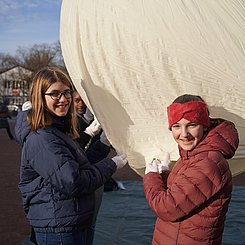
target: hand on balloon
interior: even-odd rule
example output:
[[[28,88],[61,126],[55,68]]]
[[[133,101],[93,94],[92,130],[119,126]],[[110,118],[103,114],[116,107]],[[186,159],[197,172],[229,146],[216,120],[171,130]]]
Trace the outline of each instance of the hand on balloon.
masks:
[[[153,172],[161,174],[162,172],[167,171],[169,170],[170,158],[169,152],[168,154],[167,152],[164,156],[163,160],[155,159],[150,163],[146,164],[145,174],[150,173],[148,172]]]
[[[156,163],[160,161],[156,159],[152,159],[154,160],[150,163],[147,163],[146,165],[145,174],[150,173],[148,172],[153,172],[158,173],[158,165],[157,167],[158,164]]]
[[[117,166],[117,170],[123,168],[127,163],[127,155],[123,153],[122,154],[118,153],[116,153],[118,154],[111,159],[114,161]]]
[[[85,130],[84,132],[92,137],[93,137],[99,133],[101,129],[101,125],[100,124],[97,120],[96,118]]]
[[[160,174],[165,171],[168,171],[169,169],[170,160],[170,156],[168,152],[164,155],[164,156],[163,160],[158,160],[157,167],[158,167],[158,171]]]

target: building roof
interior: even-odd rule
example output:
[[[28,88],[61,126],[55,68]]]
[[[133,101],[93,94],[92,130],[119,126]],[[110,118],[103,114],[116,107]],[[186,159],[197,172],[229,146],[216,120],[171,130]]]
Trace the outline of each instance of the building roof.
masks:
[[[18,80],[23,78],[24,77],[30,77],[32,75],[32,71],[19,65],[8,69],[1,73],[0,74],[0,80],[14,80],[12,79]]]

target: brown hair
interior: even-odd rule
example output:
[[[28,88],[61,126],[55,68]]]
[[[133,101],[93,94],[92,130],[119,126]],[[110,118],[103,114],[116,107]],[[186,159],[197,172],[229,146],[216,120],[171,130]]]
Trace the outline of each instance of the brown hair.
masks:
[[[28,120],[30,124],[31,131],[36,131],[41,128],[46,128],[52,124],[52,120],[51,115],[47,109],[44,94],[53,83],[57,82],[61,82],[68,86],[73,92],[74,88],[73,85],[67,73],[60,68],[56,67],[45,67],[36,73],[32,81],[32,84],[30,90],[30,100],[32,105],[32,109],[30,111],[28,115]],[[76,116],[74,112],[74,105],[73,100],[66,116],[66,123],[65,127],[67,132],[71,135],[72,138],[76,138],[79,137],[76,127],[77,123],[76,122]]]
[[[187,102],[196,101],[201,101],[206,103],[202,98],[201,96],[188,94],[184,94],[176,98],[173,102],[174,103],[178,103],[183,104]]]

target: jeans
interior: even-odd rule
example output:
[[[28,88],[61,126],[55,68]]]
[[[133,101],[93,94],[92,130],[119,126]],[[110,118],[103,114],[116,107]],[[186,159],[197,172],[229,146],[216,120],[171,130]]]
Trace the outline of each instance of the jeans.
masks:
[[[43,232],[36,232],[36,236],[37,244],[40,245],[85,245],[87,244],[86,240],[87,234],[87,230],[76,230],[78,231],[66,232],[57,233]]]

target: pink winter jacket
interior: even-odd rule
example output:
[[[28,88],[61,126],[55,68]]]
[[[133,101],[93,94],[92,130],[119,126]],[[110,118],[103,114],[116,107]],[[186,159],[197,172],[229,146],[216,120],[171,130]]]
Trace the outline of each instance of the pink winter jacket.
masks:
[[[221,244],[224,227],[225,217],[231,197],[232,185],[232,176],[226,159],[230,158],[234,155],[237,148],[239,140],[237,131],[233,123],[227,121],[223,121],[209,132],[203,140],[191,151],[185,151],[180,148],[180,158],[176,163],[164,182],[164,177],[156,173],[150,172],[144,176],[143,180],[145,196],[151,208],[157,217],[153,237],[152,244],[157,245],[195,245],[200,245],[207,244],[216,245]]]

